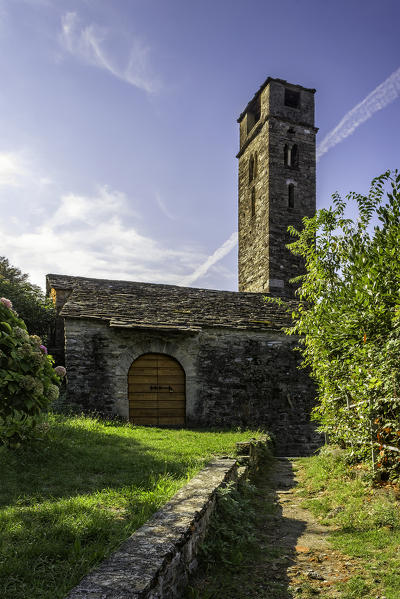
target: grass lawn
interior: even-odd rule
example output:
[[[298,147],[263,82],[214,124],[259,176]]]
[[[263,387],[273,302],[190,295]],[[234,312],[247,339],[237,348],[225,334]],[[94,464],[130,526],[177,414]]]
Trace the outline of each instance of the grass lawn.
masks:
[[[98,562],[107,555],[144,522],[215,455],[233,455],[236,441],[246,440],[258,434],[254,431],[235,432],[231,431],[175,430],[120,425],[84,417],[67,417],[51,415],[48,430],[41,441],[36,441],[26,449],[10,450],[0,446],[0,595],[2,599],[60,599]]]
[[[342,586],[341,590],[343,599],[358,599],[373,598],[400,599],[400,488],[395,485],[388,485],[371,488],[368,478],[368,472],[361,465],[352,467],[345,463],[343,451],[328,448],[318,456],[301,460],[304,471],[298,491],[305,499],[303,506],[311,510],[325,524],[332,525],[334,530],[329,539],[335,548],[348,555],[357,558],[363,570],[362,575],[355,576]]]

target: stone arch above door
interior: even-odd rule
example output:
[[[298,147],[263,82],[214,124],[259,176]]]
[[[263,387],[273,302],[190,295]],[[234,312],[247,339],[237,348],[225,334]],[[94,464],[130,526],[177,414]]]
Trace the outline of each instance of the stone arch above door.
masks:
[[[146,353],[137,358],[129,367],[128,375],[129,420],[134,424],[140,425],[185,426],[186,403],[185,398],[185,372],[177,360],[166,354],[158,353]]]

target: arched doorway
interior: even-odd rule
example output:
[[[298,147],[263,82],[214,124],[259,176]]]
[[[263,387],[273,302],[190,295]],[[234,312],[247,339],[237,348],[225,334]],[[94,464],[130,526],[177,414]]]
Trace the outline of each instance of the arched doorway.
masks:
[[[183,369],[175,359],[165,354],[148,353],[141,356],[133,362],[129,370],[128,375],[129,419],[133,424],[142,425],[169,425],[176,426],[185,424],[185,374]]]

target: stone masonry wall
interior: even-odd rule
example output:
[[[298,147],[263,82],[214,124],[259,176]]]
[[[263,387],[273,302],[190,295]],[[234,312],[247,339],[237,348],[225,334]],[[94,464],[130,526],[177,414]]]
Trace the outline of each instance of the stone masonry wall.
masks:
[[[239,235],[239,291],[268,291],[270,274],[269,270],[269,251],[268,236],[269,220],[268,215],[269,211],[267,190],[268,186],[268,161],[269,133],[268,122],[263,123],[258,133],[239,159],[239,202],[238,213],[239,223],[238,227]],[[249,182],[249,163],[252,156],[257,156],[257,169],[253,180]],[[251,207],[253,188],[255,196],[254,215]]]
[[[298,355],[293,349],[296,341],[281,334],[211,329],[194,334],[178,332],[173,333],[112,328],[105,324],[75,319],[66,319],[67,340],[66,355],[69,400],[78,403],[87,410],[95,410],[109,416],[117,415],[125,419],[129,417],[127,374],[131,363],[143,353],[163,353],[174,357],[184,367],[186,378],[186,426],[236,426],[262,428],[273,433],[277,440],[277,453],[281,455],[295,455],[306,454],[318,447],[319,439],[308,419],[315,396],[313,385],[306,372],[297,369]]]
[[[304,370],[299,370],[299,355],[294,350],[296,343],[293,339],[282,336],[248,335],[214,335],[210,333],[203,337],[197,360],[197,370],[199,378],[208,383],[202,385],[198,392],[196,421],[209,426],[225,426],[260,427],[274,434],[276,438],[277,451],[278,455],[300,455],[316,448],[319,444],[319,437],[315,435],[314,428],[310,421],[310,413],[314,404],[315,390],[310,378]]]
[[[299,258],[292,255],[285,246],[294,239],[286,232],[289,225],[302,229],[302,218],[314,215],[316,207],[315,162],[315,137],[317,130],[314,126],[314,91],[272,79],[260,93],[261,116],[249,131],[247,124],[248,113],[244,115],[240,123],[239,180],[239,291],[268,292],[292,296],[295,287],[288,281],[303,272],[304,266]],[[299,94],[299,104],[297,108],[285,106],[285,89]],[[285,164],[285,145],[290,149],[297,147],[298,159],[290,164]],[[257,157],[257,170],[253,178],[249,175],[250,159]],[[294,187],[294,206],[289,206],[289,185]]]
[[[285,247],[295,239],[286,231],[289,225],[302,230],[302,218],[314,216],[316,209],[316,130],[314,126],[314,94],[301,89],[299,109],[284,107],[284,85],[271,82],[270,114],[275,116],[269,120],[269,169],[268,184],[270,267],[270,279],[274,281],[283,280],[287,292],[292,293],[293,286],[287,281],[305,271],[302,260]],[[292,166],[284,165],[284,145],[290,148],[296,145],[298,149],[298,163]],[[294,185],[294,207],[288,206],[288,184]]]

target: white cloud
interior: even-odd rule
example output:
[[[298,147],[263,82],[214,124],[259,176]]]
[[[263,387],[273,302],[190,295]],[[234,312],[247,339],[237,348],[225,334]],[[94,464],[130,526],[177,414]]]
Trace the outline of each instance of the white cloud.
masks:
[[[15,151],[0,151],[0,190],[4,192],[4,188],[21,190],[24,188],[29,189],[32,194],[36,192],[42,192],[44,187],[49,187],[53,182],[49,175],[40,174],[37,166],[30,152],[26,150],[17,150]]]
[[[400,67],[382,83],[377,87],[365,98],[345,115],[335,128],[327,134],[317,147],[317,161],[327,152],[350,135],[363,123],[373,116],[374,113],[382,109],[399,97],[400,93]]]
[[[156,202],[160,209],[167,218],[171,220],[177,220],[177,219],[171,212],[162,197],[159,193],[156,193],[155,198],[156,196]]]
[[[22,231],[17,234],[10,230],[9,223],[0,222],[0,233],[2,252],[11,262],[29,274],[31,281],[43,286],[45,272],[50,272],[104,278],[159,282],[175,284],[189,268],[193,270],[199,259],[198,250],[187,248],[180,250],[170,249],[159,242],[139,233],[135,226],[129,223],[134,215],[125,194],[102,186],[93,197],[69,193],[62,196],[55,211],[47,217],[43,218],[34,225],[29,217],[25,215],[25,225]]]
[[[237,232],[234,232],[220,247],[199,266],[190,274],[185,276],[179,281],[179,285],[188,286],[202,276],[215,264],[219,261],[231,251],[237,244]]]
[[[106,47],[106,43],[112,35],[110,31],[103,27],[93,24],[81,28],[78,16],[75,12],[68,12],[62,18],[62,25],[60,38],[62,46],[72,55],[86,64],[100,68],[131,85],[150,93],[154,93],[160,90],[160,81],[152,72],[149,65],[149,56],[150,48],[139,38],[133,40],[130,48],[127,52],[128,56],[125,65],[119,64]]]
[[[20,187],[25,179],[29,174],[29,168],[26,161],[21,154],[14,152],[0,152],[0,186]]]
[[[121,213],[125,199],[125,195],[117,191],[111,191],[106,187],[101,187],[95,197],[88,197],[71,193],[63,196],[57,209],[53,215],[46,221],[46,225],[51,228],[58,227],[66,228],[81,223],[88,225],[101,222],[102,218],[109,218],[110,215]]]

